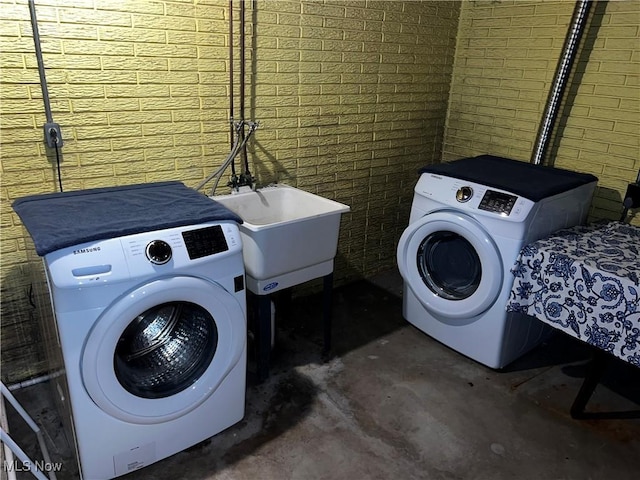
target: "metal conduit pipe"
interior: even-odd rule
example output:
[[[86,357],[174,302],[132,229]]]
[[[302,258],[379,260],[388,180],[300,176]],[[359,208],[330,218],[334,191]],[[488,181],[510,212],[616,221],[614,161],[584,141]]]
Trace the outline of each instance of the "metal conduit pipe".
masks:
[[[230,145],[233,152],[234,142],[235,144],[234,117],[234,62],[233,29],[233,0],[229,0],[229,87],[230,131]],[[235,169],[235,162],[232,158],[231,165],[232,176],[235,178],[236,174]]]
[[[245,95],[245,24],[245,3],[243,0],[240,5],[240,35],[239,39],[240,57],[240,63],[239,67],[240,71],[240,83],[239,87],[240,91],[240,113],[241,121],[245,122],[245,113],[244,109]]]
[[[592,2],[591,0],[580,0],[576,3],[560,60],[556,69],[554,81],[548,97],[541,125],[539,129],[530,163],[538,165],[542,163],[547,151],[560,106],[572,67],[577,54],[578,47],[587,23],[587,19]]]
[[[245,21],[246,14],[245,5],[245,1],[241,1],[240,10],[240,87],[240,115],[243,126],[241,133],[241,139],[245,141],[245,64],[246,60],[245,55],[245,28],[246,30]],[[244,174],[250,178],[250,173],[246,147],[246,143],[244,143],[242,151],[242,156],[244,164]]]
[[[38,25],[34,0],[29,0],[29,8],[36,55],[41,87],[47,123],[51,123],[53,122],[48,89],[45,72],[44,64],[41,47]]]
[[[34,41],[35,51],[37,62],[46,120],[44,127],[44,136],[47,146],[55,149],[57,172],[59,187],[60,191],[63,192],[62,181],[62,177],[60,165],[61,159],[59,148],[63,146],[63,141],[59,125],[53,122],[53,118],[52,114],[43,58],[42,53],[41,44],[34,0],[29,0],[28,4],[30,12],[31,24]]]

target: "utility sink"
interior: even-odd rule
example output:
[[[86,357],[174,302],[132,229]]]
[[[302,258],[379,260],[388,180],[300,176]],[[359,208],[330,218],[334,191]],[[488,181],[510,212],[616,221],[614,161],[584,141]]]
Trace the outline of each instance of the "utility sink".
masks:
[[[341,214],[350,211],[350,206],[286,185],[278,184],[253,191],[210,197],[241,217],[244,223],[239,226],[243,243],[243,255],[247,279],[247,287],[254,293],[263,295],[313,279],[327,275],[333,271],[333,261],[336,254]]]

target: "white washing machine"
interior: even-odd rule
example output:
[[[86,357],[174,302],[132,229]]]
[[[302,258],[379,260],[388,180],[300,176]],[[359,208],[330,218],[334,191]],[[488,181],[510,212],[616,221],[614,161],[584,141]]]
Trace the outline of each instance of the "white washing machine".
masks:
[[[406,320],[425,333],[456,351],[492,368],[502,368],[538,344],[548,330],[540,321],[520,314],[507,313],[505,308],[513,282],[511,270],[522,246],[541,238],[561,228],[584,223],[597,181],[594,176],[486,155],[431,166],[424,168],[415,188],[409,224],[400,239],[397,249],[398,267],[404,281],[403,313]]]
[[[48,357],[53,368],[63,367],[63,374],[52,379],[63,423],[76,450],[81,476],[93,480],[114,478],[158,461],[219,433],[243,418],[246,387],[246,303],[242,246],[238,223],[243,221],[231,211],[178,181],[90,189],[30,196],[15,200],[13,207],[32,238],[36,253],[43,259],[54,316],[41,313]]]
[[[145,466],[183,450],[220,432],[243,418],[246,381],[246,306],[240,234],[236,222],[210,222],[202,224],[164,229],[75,245],[46,254],[44,260],[66,374],[66,384],[60,387],[61,397],[68,388],[73,431],[82,477],[93,480],[113,478]]]

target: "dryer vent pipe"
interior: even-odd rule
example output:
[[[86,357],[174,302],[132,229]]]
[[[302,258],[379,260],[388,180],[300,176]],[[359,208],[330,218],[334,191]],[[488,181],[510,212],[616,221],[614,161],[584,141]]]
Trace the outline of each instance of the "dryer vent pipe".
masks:
[[[578,49],[579,44],[586,26],[588,14],[591,6],[592,0],[581,0],[576,2],[573,14],[560,59],[556,69],[554,81],[549,95],[531,159],[531,163],[538,165],[542,163],[547,152],[553,130],[557,117],[559,109]]]

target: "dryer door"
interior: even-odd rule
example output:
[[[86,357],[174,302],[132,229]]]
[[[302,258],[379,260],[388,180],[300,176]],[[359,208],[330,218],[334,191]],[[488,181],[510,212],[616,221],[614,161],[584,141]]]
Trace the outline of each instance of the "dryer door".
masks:
[[[397,258],[399,270],[406,283],[427,310],[435,315],[455,319],[468,319],[484,312],[493,304],[501,290],[503,282],[503,267],[499,251],[490,236],[476,220],[459,212],[446,210],[428,214],[409,225],[400,238],[397,250]]]
[[[243,308],[235,297],[217,284],[196,277],[177,276],[157,279],[136,288],[119,298],[101,314],[89,334],[81,356],[81,373],[86,390],[94,402],[109,415],[125,421],[144,424],[165,422],[183,415],[197,407],[209,397],[246,353],[246,319]]]

